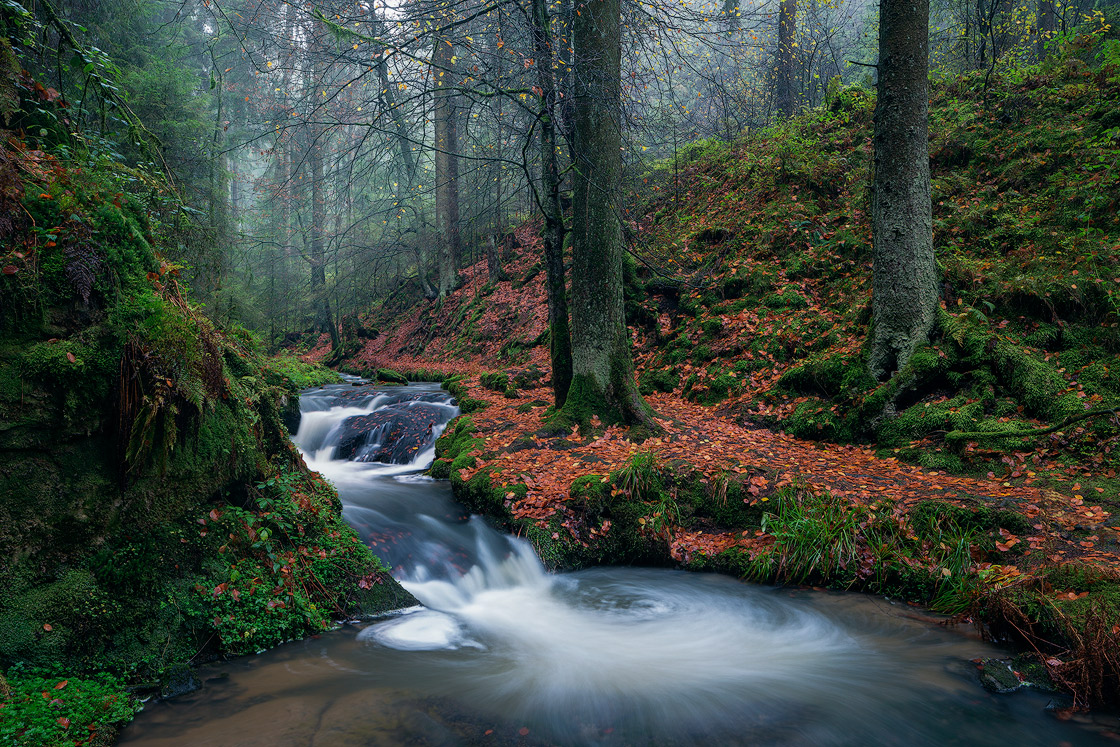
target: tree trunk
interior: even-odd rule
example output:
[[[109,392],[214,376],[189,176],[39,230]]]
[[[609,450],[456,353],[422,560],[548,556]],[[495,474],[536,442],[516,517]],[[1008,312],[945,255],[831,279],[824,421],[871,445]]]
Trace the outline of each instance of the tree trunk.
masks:
[[[434,94],[435,195],[436,220],[439,237],[439,296],[444,297],[459,285],[459,272],[460,254],[458,180],[457,135],[452,86],[453,47],[445,36],[437,35],[433,46],[432,67]]]
[[[795,89],[796,71],[796,58],[795,51],[797,0],[780,0],[776,75],[775,108],[782,117],[791,117],[797,110]]]
[[[573,118],[575,148],[573,152],[574,163],[572,325],[573,377],[563,411],[570,417],[581,422],[596,413],[606,422],[652,423],[651,415],[636,387],[624,311],[622,277],[622,240],[619,203],[621,189],[620,0],[589,0],[578,8],[574,19],[575,79]]]
[[[1055,9],[1053,0],[1038,0],[1037,19],[1038,33],[1036,43],[1036,51],[1038,60],[1043,60],[1046,55],[1046,44],[1053,37],[1056,27]]]
[[[933,251],[931,193],[928,148],[928,0],[883,0],[881,6],[877,100],[874,116],[874,177],[872,203],[873,267],[873,324],[869,363],[870,374],[880,380],[903,368],[916,348],[926,341],[935,321],[938,304],[938,273]]]
[[[540,94],[541,162],[541,208],[544,215],[543,235],[549,317],[550,345],[550,359],[552,371],[552,386],[555,405],[558,409],[565,404],[573,377],[573,366],[563,247],[566,232],[560,198],[561,179],[557,161],[556,118],[558,111],[558,95],[552,68],[553,53],[547,0],[532,0],[532,19]]]
[[[339,348],[338,334],[332,318],[325,277],[326,259],[324,236],[326,225],[324,169],[322,148],[325,133],[313,126],[308,157],[311,174],[311,204],[312,212],[309,260],[311,267],[311,292],[316,328],[321,332],[330,332],[333,348]]]

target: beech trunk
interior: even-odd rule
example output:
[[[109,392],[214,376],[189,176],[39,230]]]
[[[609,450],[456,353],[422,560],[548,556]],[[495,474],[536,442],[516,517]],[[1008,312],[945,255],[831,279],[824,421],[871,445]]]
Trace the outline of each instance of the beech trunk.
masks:
[[[573,265],[571,323],[573,376],[564,409],[569,416],[581,421],[595,413],[608,422],[651,422],[648,408],[637,391],[624,312],[620,198],[622,173],[620,119],[621,34],[619,0],[589,0],[577,6],[573,24],[575,59],[573,122],[574,195],[572,229]]]

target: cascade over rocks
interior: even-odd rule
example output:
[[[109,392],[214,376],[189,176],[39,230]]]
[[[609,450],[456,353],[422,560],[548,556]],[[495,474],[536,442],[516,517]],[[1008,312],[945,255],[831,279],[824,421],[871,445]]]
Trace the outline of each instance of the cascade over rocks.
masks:
[[[347,418],[341,425],[341,432],[334,458],[354,461],[402,464],[410,462],[421,449],[433,440],[433,430],[448,419],[448,407],[417,400],[384,407],[373,413]]]

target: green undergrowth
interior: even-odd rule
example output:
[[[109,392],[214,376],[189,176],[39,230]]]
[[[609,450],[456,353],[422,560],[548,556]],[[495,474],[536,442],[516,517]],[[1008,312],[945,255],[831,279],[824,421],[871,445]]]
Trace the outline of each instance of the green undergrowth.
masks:
[[[0,675],[0,742],[15,747],[69,747],[79,745],[112,745],[117,729],[128,723],[141,705],[126,694],[123,681],[108,675],[62,678],[32,669],[17,666]]]
[[[319,363],[309,362],[283,352],[269,358],[267,364],[269,369],[278,375],[296,391],[341,382],[338,373]]]
[[[1030,433],[1092,411],[1120,405],[1120,368],[1112,364],[1120,350],[1120,137],[1115,102],[1120,96],[1120,61],[1115,42],[1094,31],[1043,63],[994,75],[972,74],[936,80],[931,93],[931,147],[935,250],[941,273],[943,313],[931,342],[892,381],[880,384],[869,377],[863,350],[870,318],[870,142],[874,93],[856,88],[832,92],[824,106],[736,142],[707,141],[689,146],[686,157],[658,166],[642,177],[643,246],[651,264],[671,269],[671,278],[641,270],[642,313],[627,309],[650,357],[638,376],[643,392],[672,391],[707,406],[725,402],[744,421],[780,428],[802,438],[876,444],[933,470],[988,472],[992,453],[1044,448],[1103,474],[1120,471],[1120,425],[1106,413],[1048,433]]]
[[[0,668],[78,683],[106,673],[144,688],[176,665],[262,649],[324,628],[334,617],[396,606],[407,597],[343,521],[332,487],[307,472],[289,440],[280,413],[297,405],[298,387],[337,378],[331,371],[266,356],[255,336],[239,327],[220,327],[191,303],[176,266],[158,254],[159,232],[143,201],[105,170],[77,170],[59,164],[42,182],[25,182],[6,261],[15,269],[0,278],[0,578]],[[106,741],[117,711],[104,714]],[[86,728],[74,715],[68,732]]]

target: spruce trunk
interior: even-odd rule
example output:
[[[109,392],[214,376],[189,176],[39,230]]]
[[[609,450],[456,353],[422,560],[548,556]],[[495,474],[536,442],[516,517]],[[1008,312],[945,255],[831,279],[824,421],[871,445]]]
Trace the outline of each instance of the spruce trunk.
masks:
[[[434,98],[435,178],[435,203],[437,228],[439,235],[439,294],[441,298],[458,287],[460,252],[457,140],[457,131],[453,105],[452,72],[454,49],[445,37],[437,34],[432,55],[432,71],[435,94]]]
[[[796,75],[796,58],[795,51],[797,0],[780,0],[775,100],[777,110],[780,115],[787,118],[792,116],[796,111],[795,81]]]
[[[532,16],[540,95],[541,161],[541,208],[544,215],[543,235],[549,317],[550,353],[554,402],[557,408],[564,406],[572,380],[572,355],[566,282],[564,267],[563,246],[566,231],[560,197],[561,179],[557,161],[556,121],[558,97],[552,67],[553,53],[547,0],[532,0]]]
[[[882,380],[903,368],[917,347],[926,342],[935,322],[938,303],[938,272],[933,253],[931,192],[928,147],[928,0],[883,0],[881,6],[877,100],[874,117],[874,174],[872,204],[873,264],[873,325],[869,361],[871,375]]]

